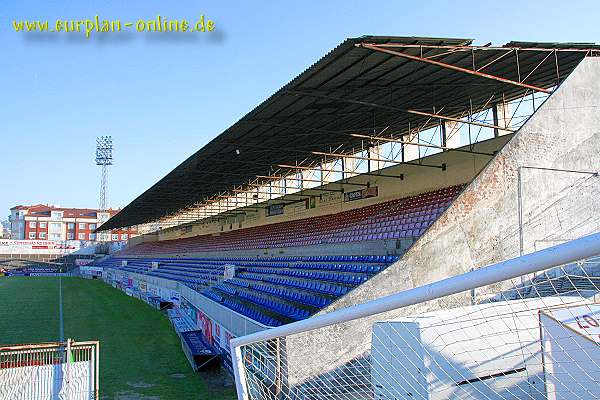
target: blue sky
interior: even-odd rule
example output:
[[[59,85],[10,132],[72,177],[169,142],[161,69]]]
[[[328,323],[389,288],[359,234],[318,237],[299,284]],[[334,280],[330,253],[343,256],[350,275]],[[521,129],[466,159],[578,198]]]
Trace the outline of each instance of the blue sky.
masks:
[[[100,172],[93,159],[96,135],[113,135],[115,164],[110,170],[108,201],[110,206],[123,207],[194,152],[347,37],[369,34],[475,38],[477,43],[503,44],[511,40],[550,41],[600,41],[598,1],[471,1],[305,1],[93,0],[2,0],[0,7],[0,159],[0,218],[6,216],[10,206],[41,202],[77,207],[94,207],[98,205]],[[195,19],[202,14],[215,21],[216,31],[209,35],[162,35],[138,33],[104,35],[95,34],[88,41],[81,35],[34,35],[13,32],[12,19],[69,19],[92,18],[97,14],[102,18],[130,20],[155,18],[157,14],[171,18]]]

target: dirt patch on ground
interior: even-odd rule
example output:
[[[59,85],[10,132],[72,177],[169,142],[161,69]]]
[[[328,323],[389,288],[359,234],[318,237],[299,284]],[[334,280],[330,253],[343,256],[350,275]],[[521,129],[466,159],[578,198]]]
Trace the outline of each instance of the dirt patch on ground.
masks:
[[[157,385],[148,383],[142,382],[127,382],[127,386],[128,385],[135,388],[149,388]]]
[[[234,387],[235,383],[234,378],[226,371],[222,367],[217,369],[208,371],[200,372],[199,374],[202,379],[206,382],[209,388],[215,388],[219,387],[224,388]]]
[[[120,391],[122,392],[117,392],[114,398],[116,400],[160,400],[162,399],[158,396],[147,396],[131,391]],[[102,396],[102,399],[108,399],[110,398]]]

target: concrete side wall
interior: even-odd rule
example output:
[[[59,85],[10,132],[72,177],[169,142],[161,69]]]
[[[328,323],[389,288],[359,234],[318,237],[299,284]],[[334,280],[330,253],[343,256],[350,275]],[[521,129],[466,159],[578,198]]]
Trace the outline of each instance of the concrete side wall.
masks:
[[[463,192],[451,206],[407,252],[399,262],[323,310],[323,313],[371,300],[406,289],[418,286],[520,255],[520,232],[522,232],[525,253],[600,230],[600,216],[598,212],[600,201],[600,180],[596,175],[525,168],[530,167],[593,171],[600,170],[600,58],[586,58]],[[441,302],[429,303],[286,338],[290,383],[295,384],[328,368],[340,368],[345,362],[369,351],[371,326],[374,321],[440,308]],[[468,304],[471,298],[467,293],[454,297],[455,304]],[[523,225],[519,221],[519,202],[523,210]]]
[[[166,253],[160,254],[160,257],[182,258],[210,258],[233,257],[264,257],[322,255],[401,255],[414,243],[414,239],[406,239],[376,240],[351,243],[329,244],[283,248],[269,249],[238,250],[225,252],[221,251],[177,253]],[[157,257],[154,253],[153,255],[131,256],[140,258]]]
[[[153,233],[145,234],[133,237],[128,240],[128,246],[134,246],[141,243],[159,241],[159,236],[157,232]]]

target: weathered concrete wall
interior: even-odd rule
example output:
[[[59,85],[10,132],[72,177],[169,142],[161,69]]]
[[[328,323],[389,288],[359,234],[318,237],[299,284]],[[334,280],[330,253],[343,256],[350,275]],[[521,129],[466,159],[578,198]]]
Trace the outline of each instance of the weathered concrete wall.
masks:
[[[520,168],[529,167],[593,171],[600,170],[600,58],[587,58],[547,100],[491,162],[483,170],[449,208],[409,250],[399,262],[323,310],[323,313],[371,300],[406,289],[422,285],[519,255],[520,243],[519,203],[523,204],[523,248],[525,253],[600,230],[600,214],[597,209],[600,202],[600,178],[587,174]],[[436,309],[451,299],[420,305],[287,338],[287,354],[289,363],[290,383],[295,384],[326,369],[334,369],[357,356],[369,351],[372,321]],[[453,297],[453,304],[468,304],[471,298],[467,293]],[[521,201],[519,197],[519,175],[521,175]]]
[[[158,241],[159,240],[159,236],[157,232],[152,232],[154,233],[150,233],[137,236],[133,237],[128,240],[128,246],[134,246],[141,243]]]
[[[184,258],[210,258],[233,257],[269,257],[319,255],[389,255],[387,254],[402,255],[411,246],[415,239],[406,239],[376,240],[350,243],[326,244],[285,248],[267,249],[258,249],[227,251],[189,252],[183,253],[162,253],[159,257]],[[151,255],[131,256],[140,258],[157,257],[156,253]]]

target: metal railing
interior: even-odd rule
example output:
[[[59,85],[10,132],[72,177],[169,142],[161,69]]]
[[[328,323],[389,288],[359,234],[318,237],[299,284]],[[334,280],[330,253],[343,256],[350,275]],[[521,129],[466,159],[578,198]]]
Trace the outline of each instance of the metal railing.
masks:
[[[76,342],[69,339],[65,342],[4,346],[0,346],[0,399],[13,400],[87,400],[99,398],[99,342],[94,341],[84,342]]]

